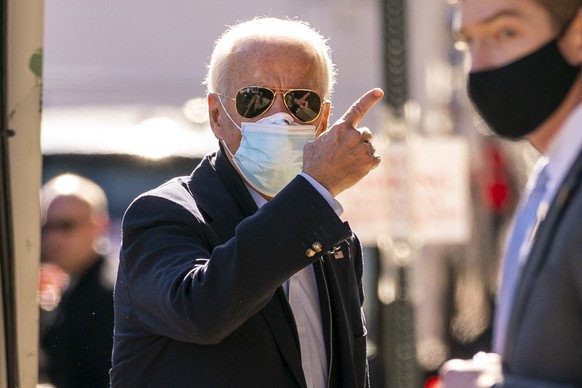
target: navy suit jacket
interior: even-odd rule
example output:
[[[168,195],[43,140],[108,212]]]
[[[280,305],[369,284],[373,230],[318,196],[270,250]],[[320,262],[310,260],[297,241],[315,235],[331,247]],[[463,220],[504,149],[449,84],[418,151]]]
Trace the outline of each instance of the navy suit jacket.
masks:
[[[558,190],[545,218],[540,225],[527,262],[521,276],[508,329],[504,361],[505,387],[541,388],[546,387],[582,387],[582,151]]]
[[[366,354],[366,332],[362,309],[363,299],[361,246],[347,224],[341,221],[330,206],[304,178],[298,176],[271,201],[258,210],[243,182],[221,150],[206,157],[190,176],[177,178],[136,198],[124,215],[121,255],[115,294],[115,337],[111,377],[112,387],[278,387],[307,387],[301,365],[299,343],[293,316],[281,286],[292,275],[308,265],[314,266],[319,291],[330,375],[330,387],[369,387]],[[311,258],[306,253],[317,241],[324,248]]]

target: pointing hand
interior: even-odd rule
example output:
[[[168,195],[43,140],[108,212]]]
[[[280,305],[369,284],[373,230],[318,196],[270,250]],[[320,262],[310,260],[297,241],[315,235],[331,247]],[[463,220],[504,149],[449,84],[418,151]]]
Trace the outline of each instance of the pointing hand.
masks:
[[[376,154],[376,150],[372,142],[372,132],[367,128],[357,128],[357,126],[372,106],[376,104],[384,95],[382,89],[372,89],[359,98],[333,126],[324,132],[315,140],[306,144],[304,148],[303,172],[309,175],[325,187],[334,197],[357,183],[373,169],[379,165],[381,158]]]

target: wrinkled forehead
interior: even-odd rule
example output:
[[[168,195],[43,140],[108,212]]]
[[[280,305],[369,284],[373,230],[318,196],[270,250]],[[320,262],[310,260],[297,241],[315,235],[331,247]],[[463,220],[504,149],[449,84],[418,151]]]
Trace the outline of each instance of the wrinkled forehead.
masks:
[[[301,41],[281,40],[271,40],[267,41],[257,40],[252,40],[239,44],[232,54],[229,69],[234,78],[244,84],[248,82],[252,83],[259,79],[265,79],[266,83],[270,77],[280,79],[282,83],[290,82],[294,84],[281,85],[288,87],[319,87],[322,91],[326,89],[325,81],[326,64],[324,60],[312,46]],[[256,85],[260,86],[274,86],[272,85]],[[231,81],[231,86],[235,86]]]
[[[277,39],[254,39],[240,42],[233,50],[233,54],[239,59],[244,59],[251,60],[251,59],[263,61],[278,58],[299,58],[319,64],[320,60],[318,53],[313,46],[304,41],[292,40],[279,38]]]

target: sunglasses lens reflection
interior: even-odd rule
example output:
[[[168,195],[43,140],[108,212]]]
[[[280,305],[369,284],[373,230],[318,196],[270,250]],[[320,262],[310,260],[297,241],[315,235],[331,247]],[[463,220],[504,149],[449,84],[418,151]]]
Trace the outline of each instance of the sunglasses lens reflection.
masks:
[[[255,87],[242,88],[237,94],[236,99],[236,107],[238,112],[242,117],[249,118],[254,118],[264,113],[271,105],[274,99],[274,94],[270,89]]]
[[[319,114],[321,107],[321,98],[315,92],[307,90],[291,90],[285,96],[285,102],[291,114],[301,121],[307,122],[315,120]]]
[[[269,89],[261,87],[247,87],[239,90],[236,96],[236,108],[238,113],[243,117],[251,119],[259,116],[266,112],[272,104],[275,98],[275,92]],[[297,119],[304,122],[310,122],[316,119],[320,112],[322,103],[319,95],[311,90],[294,89],[284,93],[284,101],[290,113]]]

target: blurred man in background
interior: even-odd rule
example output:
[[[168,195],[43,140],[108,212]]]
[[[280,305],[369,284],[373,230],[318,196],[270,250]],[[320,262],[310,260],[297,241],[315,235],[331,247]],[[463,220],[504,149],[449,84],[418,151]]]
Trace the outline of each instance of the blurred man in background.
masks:
[[[113,333],[113,281],[110,267],[102,249],[106,246],[109,221],[107,199],[102,189],[92,181],[76,175],[64,174],[52,179],[43,186],[41,196],[42,231],[41,248],[42,258],[39,297],[41,308],[41,378],[45,378],[57,388],[88,388],[108,387]]]
[[[471,61],[469,77],[469,94],[478,112],[495,133],[509,139],[527,139],[542,155],[535,167],[517,212],[505,255],[501,285],[494,320],[493,349],[495,353],[478,355],[469,362],[454,359],[442,368],[445,387],[485,386],[496,381],[506,387],[582,387],[582,104],[582,78],[580,71],[582,60],[582,0],[460,0],[460,36],[466,42]]]

